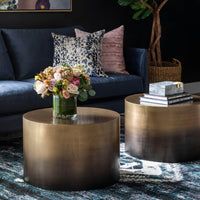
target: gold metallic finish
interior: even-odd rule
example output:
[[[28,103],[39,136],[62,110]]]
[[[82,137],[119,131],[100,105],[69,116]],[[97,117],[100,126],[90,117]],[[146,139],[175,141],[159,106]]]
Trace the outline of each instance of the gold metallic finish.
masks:
[[[128,96],[125,100],[125,141],[126,151],[132,155],[143,159],[167,162],[172,162],[185,161],[192,160],[200,158],[200,97],[194,97],[194,103],[182,104],[177,104],[168,106],[168,107],[139,105],[139,98],[142,94]]]
[[[55,190],[83,190],[103,187],[115,183],[119,178],[119,124],[120,116],[116,112],[104,109],[82,107],[78,109],[78,117],[76,121],[72,122],[61,120],[54,120],[52,117],[52,109],[45,109],[37,110],[27,113],[23,117],[24,172],[24,178],[26,182],[43,188]]]

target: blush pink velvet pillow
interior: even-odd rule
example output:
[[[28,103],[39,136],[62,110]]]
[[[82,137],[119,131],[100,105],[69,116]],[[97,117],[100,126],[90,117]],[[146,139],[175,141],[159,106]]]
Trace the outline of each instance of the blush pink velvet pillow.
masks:
[[[125,64],[123,52],[123,47],[124,31],[124,27],[123,25],[109,32],[105,33],[103,38],[102,45],[101,58],[102,64],[102,68],[104,72],[110,72],[119,73],[128,74],[128,73],[125,68]],[[76,37],[85,37],[90,33],[82,31],[78,29],[75,29]]]

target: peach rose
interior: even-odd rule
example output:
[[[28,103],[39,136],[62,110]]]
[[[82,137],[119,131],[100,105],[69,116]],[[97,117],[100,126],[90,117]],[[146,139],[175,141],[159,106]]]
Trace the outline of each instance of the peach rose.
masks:
[[[69,99],[70,97],[70,95],[68,91],[64,90],[63,89],[62,94],[65,99]]]
[[[78,87],[77,86],[73,84],[69,84],[67,88],[67,91],[72,94],[79,94]]]

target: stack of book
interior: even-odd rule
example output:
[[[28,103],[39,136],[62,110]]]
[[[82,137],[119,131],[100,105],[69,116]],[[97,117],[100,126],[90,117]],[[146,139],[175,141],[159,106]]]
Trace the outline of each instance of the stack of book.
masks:
[[[191,103],[193,100],[193,98],[191,94],[184,92],[184,85],[182,82],[164,81],[163,82],[159,82],[150,84],[149,87],[149,93],[145,93],[144,96],[140,97],[140,104],[147,105],[160,105],[167,106],[172,104],[183,103]]]

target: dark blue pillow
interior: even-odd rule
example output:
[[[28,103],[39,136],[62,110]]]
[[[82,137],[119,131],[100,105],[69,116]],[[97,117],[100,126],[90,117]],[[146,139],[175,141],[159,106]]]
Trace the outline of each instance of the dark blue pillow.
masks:
[[[0,31],[0,80],[12,80],[16,77],[14,77],[14,72],[13,70],[11,61],[8,54],[7,49]]]
[[[6,42],[8,50],[9,51],[14,68],[15,74],[17,80],[21,80],[34,77],[35,74],[38,73],[45,68],[53,64],[53,56],[54,52],[53,39],[51,35],[52,32],[69,36],[75,36],[74,27],[67,27],[69,28],[64,28],[42,29],[1,29]]]

